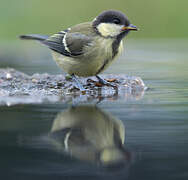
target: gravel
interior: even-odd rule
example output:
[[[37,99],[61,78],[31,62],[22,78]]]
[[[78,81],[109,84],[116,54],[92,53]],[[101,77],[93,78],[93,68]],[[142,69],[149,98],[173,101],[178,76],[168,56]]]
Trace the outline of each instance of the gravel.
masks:
[[[143,95],[145,90],[147,89],[144,83],[140,77],[132,77],[125,75],[111,75],[113,74],[100,75],[100,77],[104,79],[109,80],[112,86],[103,86],[99,83],[95,77],[79,78],[80,81],[83,85],[87,92],[82,92],[76,88],[75,83],[69,78],[62,74],[58,75],[42,74],[34,74],[30,76],[14,69],[7,68],[9,69],[0,69],[0,105],[5,105],[9,106],[17,104],[33,104],[53,102],[61,102],[66,103],[70,101],[74,103],[82,102],[95,101],[99,102],[105,99],[112,100],[122,99],[126,100],[131,98],[136,99],[140,99]]]

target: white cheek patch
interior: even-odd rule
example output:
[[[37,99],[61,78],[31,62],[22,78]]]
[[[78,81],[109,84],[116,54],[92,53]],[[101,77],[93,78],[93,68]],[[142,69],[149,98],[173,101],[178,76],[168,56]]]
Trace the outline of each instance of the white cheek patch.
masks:
[[[109,36],[112,37],[116,36],[120,34],[123,27],[123,25],[119,25],[110,23],[100,23],[97,27],[97,28],[99,32],[102,36],[107,37]]]

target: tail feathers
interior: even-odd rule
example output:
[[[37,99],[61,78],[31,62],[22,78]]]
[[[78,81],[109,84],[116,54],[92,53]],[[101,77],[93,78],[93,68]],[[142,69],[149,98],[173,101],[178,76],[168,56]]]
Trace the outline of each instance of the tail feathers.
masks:
[[[18,37],[21,39],[30,40],[34,40],[43,41],[47,39],[49,37],[46,35],[42,35],[34,34],[31,34],[27,35],[22,35]]]

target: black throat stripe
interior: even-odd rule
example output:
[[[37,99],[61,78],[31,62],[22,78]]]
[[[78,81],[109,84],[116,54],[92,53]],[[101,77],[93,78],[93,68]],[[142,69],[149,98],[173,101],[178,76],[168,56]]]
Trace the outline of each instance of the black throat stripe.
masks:
[[[113,58],[117,55],[120,44],[120,43],[122,39],[117,37],[113,42],[112,45],[112,58]]]
[[[103,64],[99,69],[96,74],[96,75],[103,71],[105,67],[109,62],[108,58],[107,60],[105,60]]]
[[[120,43],[123,38],[127,35],[129,31],[126,31],[118,35],[112,44],[112,58],[113,58],[117,55]]]

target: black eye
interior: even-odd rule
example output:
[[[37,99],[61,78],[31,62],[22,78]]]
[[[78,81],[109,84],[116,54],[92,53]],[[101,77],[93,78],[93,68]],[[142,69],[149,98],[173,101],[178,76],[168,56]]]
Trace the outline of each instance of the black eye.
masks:
[[[120,20],[116,18],[114,20],[113,18],[113,23],[116,24],[120,24]]]

